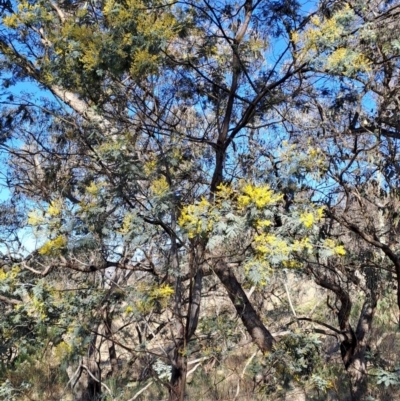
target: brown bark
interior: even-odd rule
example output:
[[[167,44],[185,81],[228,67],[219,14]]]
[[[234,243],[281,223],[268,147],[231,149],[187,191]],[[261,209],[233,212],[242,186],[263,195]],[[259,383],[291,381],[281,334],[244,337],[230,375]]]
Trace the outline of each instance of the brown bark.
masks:
[[[350,377],[351,385],[351,392],[353,400],[364,400],[368,393],[368,389],[366,365],[365,355],[368,343],[367,340],[367,335],[370,333],[372,324],[373,317],[376,305],[376,300],[368,296],[363,305],[360,315],[355,335],[358,343],[347,368],[347,371]]]
[[[342,359],[346,369],[348,368],[356,347],[357,342],[355,334],[349,322],[350,314],[352,307],[352,303],[348,292],[343,289],[341,285],[336,283],[331,277],[325,276],[326,277],[315,276],[315,282],[322,287],[330,290],[335,293],[336,296],[340,302],[340,306],[337,312],[338,322],[341,331],[343,332],[340,347]]]
[[[186,340],[189,341],[195,332],[198,324],[200,309],[201,296],[203,273],[203,269],[199,268],[195,276],[190,289],[189,309],[188,311],[186,331]]]
[[[259,348],[263,352],[267,352],[271,351],[274,343],[274,339],[261,320],[253,306],[250,302],[240,283],[238,281],[232,271],[225,262],[221,261],[214,267],[214,271],[225,288],[238,314],[251,337],[253,341]]]
[[[189,261],[190,273],[189,302],[186,323],[186,342],[188,342],[194,334],[198,324],[200,313],[201,298],[203,277],[204,277],[204,272],[202,266],[204,261],[203,257],[206,244],[202,241],[200,243],[194,246],[191,251]]]
[[[173,355],[171,363],[172,367],[169,390],[169,401],[183,401],[186,381],[186,375],[187,363],[185,355],[185,328],[182,316],[182,281],[180,275],[180,269],[178,252],[177,241],[175,235],[171,235],[171,259],[170,264],[173,271],[177,274],[174,291],[174,299],[173,316],[175,328],[175,336],[174,340],[175,344]],[[175,214],[172,212],[173,222],[175,222],[176,218]]]
[[[83,358],[76,372],[71,366],[67,368],[67,373],[72,381],[71,382],[71,386],[73,390],[73,401],[83,401],[96,400],[101,394],[101,386],[100,382],[101,378],[100,371],[95,355],[96,353],[96,345],[97,335],[93,335],[88,348],[88,356]],[[99,325],[97,323],[94,331],[97,331]]]
[[[358,347],[357,352],[354,358],[357,366],[355,366],[356,370],[356,374],[354,383],[356,384],[352,390],[355,395],[355,398],[361,399],[367,395],[367,377],[365,355],[368,345],[368,336],[371,331],[373,319],[378,300],[377,286],[376,283],[375,270],[372,270],[367,280],[367,286],[370,291],[365,300],[361,312],[356,331],[356,335],[358,342]]]
[[[202,285],[202,281],[204,274],[199,262],[196,258],[196,253],[193,248],[190,265],[191,265],[191,274],[195,273],[193,278],[191,280],[189,298],[189,305],[186,320],[186,327],[181,322],[180,327],[180,334],[176,340],[173,361],[170,384],[170,388],[169,401],[183,401],[186,384],[187,360],[185,350],[186,345],[194,334],[197,328],[200,311]],[[198,254],[202,254],[205,246],[202,244],[197,248]]]
[[[169,401],[183,401],[186,385],[187,359],[185,350],[187,342],[187,339],[185,333],[185,327],[181,317],[182,306],[181,303],[181,294],[175,294],[176,300],[176,309],[174,313],[174,317],[176,328],[176,337],[174,340],[175,343],[172,360],[172,367],[169,388]],[[181,285],[181,281],[179,277],[177,278],[176,291]]]
[[[118,361],[115,343],[112,338],[113,338],[112,325],[112,319],[111,312],[106,310],[105,313],[104,326],[105,330],[105,334],[107,338],[109,358],[111,366],[111,370],[108,375],[108,376],[115,377],[118,371]]]
[[[217,142],[215,147],[216,151],[216,163],[211,184],[211,192],[216,192],[217,188],[223,181],[223,168],[226,155],[227,146],[229,145],[228,136],[235,99],[238,88],[239,78],[242,72],[243,66],[239,56],[239,46],[248,28],[250,22],[253,9],[253,4],[252,0],[246,0],[244,4],[245,16],[244,22],[236,34],[233,43],[231,44],[232,50],[232,80],[228,100],[222,125],[219,129]]]
[[[185,354],[184,356],[183,340],[180,344],[175,346],[173,361],[173,365],[171,375],[169,393],[169,401],[184,401],[184,394],[186,386],[186,382],[187,362]]]
[[[390,246],[382,242],[377,238],[368,234],[355,224],[349,222],[343,217],[339,217],[332,213],[328,214],[338,222],[343,225],[351,231],[355,233],[365,241],[370,244],[383,251],[385,255],[389,258],[395,267],[397,283],[397,303],[399,311],[399,326],[400,324],[400,259],[394,251],[390,247]]]
[[[372,282],[366,284],[370,292],[366,296],[359,318],[355,333],[349,322],[352,305],[348,292],[344,289],[329,276],[321,277],[315,275],[317,284],[334,292],[340,301],[340,307],[337,314],[339,326],[342,331],[340,349],[343,363],[347,372],[350,382],[351,399],[354,401],[361,401],[365,399],[368,393],[368,385],[365,355],[368,344],[367,337],[371,330],[374,313],[377,303],[377,296],[374,282],[369,276],[367,280]]]
[[[22,303],[22,301],[4,296],[0,295],[0,302],[4,302],[11,305],[18,305]]]

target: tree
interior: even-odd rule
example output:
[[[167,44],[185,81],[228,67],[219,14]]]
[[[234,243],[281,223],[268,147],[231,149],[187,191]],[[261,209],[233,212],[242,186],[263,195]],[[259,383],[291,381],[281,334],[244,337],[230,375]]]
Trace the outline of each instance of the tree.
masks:
[[[19,291],[10,286],[1,290],[7,306],[29,299],[24,316],[28,319],[30,313],[43,314],[44,322],[58,321],[57,345],[63,343],[72,324],[95,360],[95,345],[103,339],[108,341],[112,376],[118,371],[117,349],[124,349],[133,355],[146,346],[146,339],[155,338],[166,328],[159,356],[172,367],[169,391],[171,400],[183,400],[188,353],[198,325],[204,276],[215,274],[256,346],[264,353],[272,350],[274,338],[246,293],[239,278],[261,287],[274,270],[297,268],[313,274],[317,283],[344,299],[345,289],[319,272],[327,266],[349,278],[360,264],[358,258],[350,275],[332,262],[348,252],[338,240],[337,226],[356,233],[363,240],[381,250],[394,266],[397,281],[400,274],[395,248],[382,235],[395,236],[395,224],[386,232],[390,219],[377,226],[375,221],[357,220],[366,213],[360,193],[367,199],[391,198],[385,207],[391,214],[398,195],[386,185],[366,183],[366,179],[381,173],[385,178],[396,175],[397,118],[385,114],[395,102],[398,43],[385,32],[376,34],[383,24],[397,28],[396,5],[323,2],[310,12],[295,2],[203,2],[122,1],[110,0],[89,2],[21,1],[4,9],[0,42],[3,69],[4,105],[2,117],[3,147],[8,159],[7,183],[22,217],[39,239],[36,250],[27,255],[15,229],[15,238],[4,240],[9,250],[5,260],[21,269],[6,273],[6,280],[20,280]],[[67,290],[79,289],[72,301],[41,294],[57,290],[59,270],[68,276]],[[18,82],[33,82],[41,91],[36,98],[16,94],[6,88]],[[100,392],[101,377],[82,361],[79,366],[92,377],[93,396]],[[138,338],[126,340],[122,325],[114,326],[121,319],[137,328]],[[353,332],[348,321],[339,317],[340,331]],[[66,323],[67,303],[76,305],[70,320]],[[385,155],[384,161],[370,161],[373,154]],[[376,304],[375,294],[367,284],[368,293]],[[342,301],[339,313],[349,314]],[[84,308],[79,305],[79,297],[87,300]],[[23,312],[13,308],[12,313],[19,317]],[[82,349],[69,352],[78,357]],[[20,336],[14,332],[10,344]],[[54,289],[40,290],[45,284]],[[51,314],[58,301],[57,314]]]
[[[398,130],[380,115],[391,115],[392,95],[397,92],[397,84],[392,75],[398,69],[398,49],[389,32],[398,30],[397,20],[393,18],[398,8],[397,4],[382,4],[381,14],[376,15],[377,3],[371,3],[364,8],[350,2],[326,22],[317,17],[310,22],[315,26],[305,29],[301,43],[304,48],[322,52],[320,58],[313,66],[314,71],[322,72],[323,68],[330,68],[337,86],[321,87],[327,96],[325,100],[317,93],[309,97],[306,110],[308,128],[301,126],[301,135],[304,136],[304,129],[318,130],[317,138],[310,136],[308,146],[312,145],[324,165],[324,178],[321,182],[320,191],[324,194],[327,214],[331,219],[331,224],[324,229],[327,234],[336,223],[357,236],[352,240],[361,241],[344,275],[351,274],[347,280],[340,279],[341,271],[336,265],[332,271],[336,277],[314,272],[317,283],[332,290],[340,300],[339,323],[341,330],[345,330],[348,318],[343,317],[351,311],[351,298],[345,283],[349,280],[364,286],[365,298],[357,328],[353,333],[357,343],[364,351],[357,350],[346,364],[351,376],[355,375],[353,382],[353,394],[355,399],[366,397],[365,357],[366,333],[370,332],[375,309],[385,282],[399,277],[396,241],[391,240],[396,234],[397,193],[393,191],[394,175],[388,176],[396,164],[393,154]],[[360,74],[353,70],[354,67],[365,72]],[[353,363],[357,365],[355,372],[351,372]],[[329,191],[322,189],[323,185],[329,185]],[[377,250],[372,252],[366,250],[372,246]],[[333,44],[335,51],[328,50]],[[353,60],[349,69],[349,59]]]

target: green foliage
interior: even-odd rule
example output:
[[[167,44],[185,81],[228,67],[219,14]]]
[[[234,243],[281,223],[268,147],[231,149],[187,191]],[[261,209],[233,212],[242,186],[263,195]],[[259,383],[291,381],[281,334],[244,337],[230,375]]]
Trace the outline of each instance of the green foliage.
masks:
[[[314,15],[310,19],[310,23],[303,32],[293,31],[291,35],[291,39],[298,48],[298,56],[301,61],[307,59],[319,67],[325,68],[329,71],[335,73],[341,73],[349,76],[370,71],[371,68],[369,59],[357,49],[350,48],[349,37],[352,36],[355,29],[357,19],[354,10],[347,4],[329,18],[325,18]],[[365,36],[364,29],[362,26],[360,35]]]
[[[320,357],[319,353],[321,342],[317,336],[305,336],[302,334],[297,334],[293,333],[286,336],[280,341],[274,353],[269,356],[269,358],[276,359],[282,363],[285,374],[289,373],[298,379],[302,377],[309,378],[319,362],[320,364]]]
[[[322,367],[323,341],[335,335],[343,343],[362,321],[368,331],[356,344],[373,341],[372,318],[379,326],[377,331],[394,331],[394,311],[389,309],[399,290],[398,183],[399,42],[393,33],[400,29],[395,2],[335,2],[329,10],[324,1],[305,7],[295,1],[258,2],[242,1],[168,3],[160,0],[36,1],[18,0],[2,10],[0,47],[3,89],[0,128],[5,180],[12,198],[0,216],[2,265],[0,272],[0,355],[3,366],[1,391],[9,398],[29,392],[24,383],[48,393],[28,376],[41,355],[55,355],[54,372],[84,361],[117,387],[121,369],[144,383],[178,377],[189,358],[214,361],[228,357],[245,341],[253,340],[265,355],[248,370],[265,369],[275,376],[264,388],[272,394],[304,380],[312,391],[327,392],[333,381]],[[287,285],[282,292],[281,278],[292,275],[299,281],[312,278],[323,290],[318,306],[319,322],[311,309],[305,325],[278,340],[273,348],[256,333],[288,331],[287,301],[294,315],[301,310],[300,300],[291,300]],[[378,370],[378,384],[395,387],[394,373]],[[34,97],[12,87],[28,80],[40,90]],[[387,367],[390,362],[380,363],[377,351],[369,363]],[[183,383],[170,383],[170,400],[173,390]],[[236,376],[243,381],[247,365]],[[222,305],[209,301],[218,296]]]
[[[393,386],[398,386],[400,383],[399,379],[398,374],[397,372],[392,372],[381,369],[377,369],[375,373],[376,377],[376,382],[378,385],[382,384],[386,387]]]
[[[347,253],[342,245],[336,244],[334,240],[328,238],[322,241],[318,224],[322,220],[324,208],[311,205],[297,205],[288,211],[283,211],[282,204],[283,195],[277,194],[267,185],[257,185],[240,183],[238,187],[221,185],[215,195],[213,203],[203,198],[195,204],[183,207],[178,223],[185,231],[189,238],[201,237],[207,238],[209,250],[216,252],[222,248],[226,253],[241,252],[246,256],[246,261],[243,265],[244,270],[252,282],[259,285],[266,284],[274,268],[282,268],[286,269],[302,267],[301,257],[311,257],[316,254],[322,258],[343,256]],[[278,215],[281,222],[278,226],[276,220]],[[239,237],[242,243],[236,242]]]
[[[24,384],[21,386],[21,390],[17,389],[15,389],[12,385],[9,380],[7,380],[1,384],[0,389],[0,399],[5,400],[15,401],[18,400],[18,395],[23,391],[27,389],[29,389],[29,385]]]

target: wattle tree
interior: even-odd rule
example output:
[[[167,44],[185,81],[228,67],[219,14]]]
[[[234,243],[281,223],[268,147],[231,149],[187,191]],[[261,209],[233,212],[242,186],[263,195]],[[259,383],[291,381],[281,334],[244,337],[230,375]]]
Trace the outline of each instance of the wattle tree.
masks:
[[[199,323],[211,317],[201,310],[205,294],[217,287],[226,294],[249,337],[268,361],[282,338],[273,335],[264,311],[249,295],[249,287],[261,294],[269,292],[271,278],[291,272],[311,279],[334,296],[334,322],[313,321],[315,331],[337,337],[354,401],[368,397],[366,360],[374,315],[382,298],[395,294],[400,308],[400,263],[397,237],[399,106],[398,62],[400,45],[394,34],[399,29],[398,2],[324,1],[307,6],[294,1],[196,1],[168,2],[160,0],[34,1],[3,2],[0,42],[2,83],[1,146],[4,157],[4,183],[10,194],[1,214],[3,263],[0,273],[0,300],[5,316],[0,326],[5,389],[10,389],[7,372],[17,371],[23,361],[55,352],[76,400],[116,397],[105,379],[118,380],[130,357],[143,364],[143,380],[163,382],[171,400],[184,400],[189,357],[198,353],[202,345]],[[309,367],[270,363],[277,372],[290,372],[292,381],[300,371],[308,381]],[[304,337],[291,344],[299,350],[309,329],[295,316]],[[363,298],[356,324],[350,320],[357,297]],[[107,348],[107,358],[99,350]]]

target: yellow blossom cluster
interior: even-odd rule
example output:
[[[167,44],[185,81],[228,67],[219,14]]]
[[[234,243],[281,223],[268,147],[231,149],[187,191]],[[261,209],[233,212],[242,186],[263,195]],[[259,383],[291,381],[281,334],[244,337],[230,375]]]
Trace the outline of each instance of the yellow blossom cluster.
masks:
[[[4,17],[3,17],[2,21],[5,26],[9,28],[17,28],[19,23],[18,16],[17,14],[11,14]]]
[[[330,18],[322,18],[314,15],[310,20],[310,25],[304,32],[294,31],[291,34],[291,39],[294,44],[301,46],[297,56],[301,60],[312,59],[332,48],[336,48],[324,61],[325,68],[329,70],[342,69],[346,69],[344,62],[349,66],[349,70],[365,72],[370,70],[370,61],[362,54],[349,48],[340,45],[349,29],[348,25],[354,18],[354,13],[348,4]]]
[[[310,147],[308,150],[308,154],[311,158],[315,159],[316,157],[320,155],[321,152],[319,148]]]
[[[174,292],[173,288],[168,284],[164,284],[159,287],[154,287],[150,292],[150,298],[155,300],[156,299],[160,299],[169,298]]]
[[[134,22],[138,37],[142,36],[146,38],[148,43],[153,43],[157,34],[160,35],[167,41],[176,35],[177,22],[171,13],[165,12],[157,14],[158,18],[154,19],[153,13],[146,13],[142,11],[148,9],[146,2],[141,0],[130,0],[124,1],[121,7],[121,3],[114,0],[105,0],[103,8],[103,12],[109,23],[117,30],[124,30]],[[130,72],[134,75],[139,74],[145,68],[149,71],[156,71],[160,57],[159,53],[150,53],[151,46],[136,49],[132,58],[134,60],[131,64]],[[133,35],[127,33],[124,37],[121,44],[117,48],[117,54],[122,58],[127,58],[126,47],[132,47]],[[90,61],[90,54],[88,58]]]
[[[182,153],[181,149],[177,146],[178,147],[173,148],[172,152],[172,156],[175,160],[180,161],[183,159]]]
[[[309,238],[307,237],[303,237],[303,238],[299,240],[295,240],[292,245],[292,250],[299,253],[305,251],[311,251],[313,250],[313,246],[311,243]]]
[[[32,23],[35,19],[40,9],[42,19],[50,21],[52,17],[50,13],[45,11],[47,10],[40,7],[40,5],[33,2],[32,3],[26,0],[24,1],[20,1],[17,7],[17,12],[7,15],[2,18],[2,22],[9,28],[17,28],[19,24],[24,23]]]
[[[300,261],[292,259],[293,260],[286,260],[282,262],[282,263],[285,268],[296,269],[300,268],[302,267],[302,263]]]
[[[34,210],[28,213],[28,224],[32,226],[37,226],[43,224],[45,221],[45,219],[42,213],[37,210]]]
[[[55,256],[59,255],[62,250],[66,247],[67,243],[67,241],[65,237],[61,235],[60,235],[55,238],[55,239],[47,241],[39,250],[39,254],[49,256]]]
[[[193,238],[197,235],[208,232],[212,230],[214,224],[214,220],[215,216],[212,212],[212,208],[209,202],[203,197],[201,201],[193,205],[189,205],[182,208],[181,214],[178,220],[178,224],[183,228],[187,230],[189,238]]]
[[[157,161],[155,160],[149,160],[143,164],[143,168],[146,175],[151,175],[155,170],[157,166]]]
[[[268,281],[268,277],[273,273],[273,270],[267,260],[260,255],[257,256],[251,259],[247,260],[243,267],[246,274],[251,274],[249,273],[253,270],[257,270],[261,277],[259,282],[257,283],[261,286],[262,286],[266,285]]]
[[[314,215],[311,213],[304,213],[300,215],[300,220],[304,225],[306,228],[310,228],[313,226],[314,222]]]
[[[132,226],[132,223],[134,219],[134,215],[131,213],[127,213],[124,217],[122,224],[122,226],[118,231],[119,233],[123,235],[127,235],[130,231]]]
[[[351,16],[352,11],[348,4],[330,18],[325,19],[314,15],[310,20],[311,24],[301,35],[298,31],[293,31],[291,34],[291,39],[294,44],[299,44],[302,40],[303,44],[303,48],[299,56],[302,57],[307,55],[312,56],[312,53],[318,51],[319,43],[322,39],[326,43],[334,44],[341,38],[344,32],[344,27],[341,22],[345,16]]]
[[[265,207],[276,203],[283,198],[283,195],[277,194],[267,185],[257,186],[250,184],[246,184],[241,190],[241,195],[238,196],[238,206],[243,209],[253,203],[258,209],[266,208]]]
[[[102,185],[100,184],[96,184],[96,183],[92,181],[89,186],[88,186],[85,188],[86,192],[93,196],[97,196],[99,193],[101,189]]]
[[[30,298],[30,302],[28,303],[27,310],[28,315],[37,318],[35,319],[44,320],[46,317],[46,310],[44,302],[33,296],[33,297]]]
[[[47,213],[48,215],[52,217],[56,217],[60,216],[62,212],[62,208],[63,204],[62,200],[58,199],[51,202],[48,208]]]
[[[256,251],[263,255],[274,254],[279,254],[284,256],[288,256],[290,254],[291,250],[289,243],[273,234],[263,233],[254,237],[254,242]]]
[[[267,219],[263,219],[265,220],[256,220],[255,222],[255,226],[257,230],[261,231],[265,229],[266,228],[270,227],[272,225],[272,221]]]
[[[167,304],[169,297],[174,294],[173,288],[168,284],[162,284],[164,285],[147,288],[141,287],[140,291],[147,295],[136,301],[134,304],[137,311],[144,314],[150,312],[154,306],[156,301],[160,303],[164,308]],[[126,315],[133,312],[134,308],[128,305],[125,310]]]
[[[293,168],[302,170],[304,169],[307,171],[317,175],[323,170],[325,169],[326,163],[326,158],[324,152],[320,148],[312,146],[310,142],[308,144],[308,148],[301,150],[294,144],[289,145],[288,141],[282,141],[282,147],[278,151],[279,156],[282,161],[284,161],[287,168],[293,165]]]
[[[125,143],[122,141],[115,141],[111,139],[111,140],[104,142],[97,147],[96,148],[97,153],[100,155],[105,155],[110,154],[114,152],[123,151],[125,147]]]
[[[260,261],[263,266],[266,262],[269,267],[268,261],[262,259],[278,256],[281,260],[284,267],[291,268],[298,268],[302,266],[302,263],[293,258],[295,253],[310,252],[314,249],[309,237],[304,237],[301,239],[294,240],[293,243],[273,234],[263,233],[254,237],[254,247],[258,255],[254,260]],[[250,261],[247,265],[251,266]]]
[[[133,304],[135,304],[135,308],[138,312],[142,314],[146,314],[150,312],[151,311],[153,307],[153,303],[145,300],[138,300]]]
[[[0,283],[6,281],[10,289],[10,291],[14,291],[17,281],[16,279],[21,270],[18,266],[14,266],[11,270],[5,271],[3,270],[5,269],[0,268]],[[14,306],[14,308],[18,309],[17,308],[22,306],[22,304],[18,304]]]
[[[129,314],[133,312],[133,310],[134,310],[132,306],[128,305],[125,309],[124,312],[125,314]]]
[[[160,178],[152,182],[152,183],[150,188],[153,194],[160,197],[166,194],[169,190],[169,186],[165,176],[161,176]]]
[[[52,201],[51,201],[48,207],[46,212],[38,210],[33,210],[28,213],[27,223],[32,226],[37,226],[51,223],[51,218],[55,218],[60,217],[63,211],[63,203],[62,199],[57,199]]]
[[[256,253],[252,258],[246,261],[244,268],[247,274],[251,274],[253,270],[257,271],[257,284],[261,285],[265,285],[272,270],[271,263],[280,263],[284,268],[297,269],[302,267],[303,263],[297,257],[299,253],[311,253],[313,250],[313,246],[309,237],[305,237],[293,241],[270,233],[263,233],[254,237],[253,245]]]
[[[346,48],[338,48],[332,53],[328,56],[326,63],[327,70],[346,69],[345,63],[350,66],[352,70],[364,71],[366,72],[371,70],[371,64],[369,60],[362,54]]]
[[[147,67],[147,72],[156,72],[158,67],[157,63],[159,59],[159,56],[155,54],[151,54],[147,49],[139,49],[134,52],[134,57],[135,63],[131,63],[130,73],[133,75],[140,75],[143,69],[143,65]]]
[[[233,198],[235,194],[235,192],[233,188],[229,185],[221,183],[217,188],[218,192],[217,193],[217,200],[228,200]]]
[[[306,228],[312,228],[315,223],[320,221],[322,219],[324,211],[324,207],[317,208],[319,209],[301,213],[300,216],[300,222],[303,223]]]
[[[230,211],[235,210],[241,212],[248,207],[253,206],[260,210],[273,205],[283,198],[283,195],[277,194],[267,185],[258,186],[251,184],[242,184],[239,189],[235,189],[226,184],[220,184],[217,188],[217,192],[215,196],[215,204],[212,206],[209,201],[204,198],[193,205],[189,205],[182,208],[181,215],[178,221],[179,225],[188,232],[189,238],[193,238],[197,235],[211,232],[216,221],[223,217],[218,213],[218,209],[225,201],[229,202],[232,206]],[[267,219],[261,218],[255,222],[255,227],[260,231],[270,226],[273,223]]]
[[[325,155],[321,150],[321,149],[317,147],[310,146],[304,154],[303,159],[300,164],[310,171],[313,171],[317,173],[317,175],[322,171],[320,170],[324,170],[324,166],[326,165],[326,159]]]
[[[60,361],[64,359],[71,353],[72,349],[71,345],[65,342],[66,341],[62,341],[56,346],[55,346],[53,350],[54,354]]]
[[[0,281],[2,281],[10,278],[11,279],[15,279],[20,271],[21,271],[19,267],[18,266],[14,266],[11,270],[11,271],[6,272],[2,269],[0,269]]]
[[[334,255],[339,256],[344,256],[346,255],[346,251],[343,245],[338,245],[331,239],[325,239],[323,246],[333,251]]]

